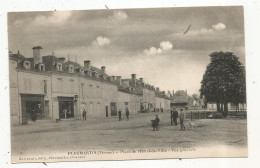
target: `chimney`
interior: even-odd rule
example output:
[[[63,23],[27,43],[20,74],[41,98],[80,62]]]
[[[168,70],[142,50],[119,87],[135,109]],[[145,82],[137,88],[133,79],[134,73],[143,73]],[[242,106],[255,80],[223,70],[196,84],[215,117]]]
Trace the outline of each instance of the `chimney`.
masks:
[[[136,74],[131,74],[131,75],[133,82],[134,87],[136,87]]]
[[[175,93],[173,89],[172,94],[173,96]]]
[[[139,79],[143,84],[143,78],[139,78]]]
[[[121,76],[117,76],[117,79],[119,83],[120,86],[121,84]]]
[[[41,46],[35,46],[31,49],[33,49],[33,56],[34,64],[37,64],[42,63],[42,58],[40,52],[42,48]]]
[[[135,80],[136,78],[136,74],[132,74],[131,76],[133,77],[131,78]]]
[[[102,66],[101,69],[102,73],[105,74],[106,67],[104,66]]]
[[[89,60],[85,60],[84,63],[84,68],[88,70],[90,70],[91,65],[91,61]]]

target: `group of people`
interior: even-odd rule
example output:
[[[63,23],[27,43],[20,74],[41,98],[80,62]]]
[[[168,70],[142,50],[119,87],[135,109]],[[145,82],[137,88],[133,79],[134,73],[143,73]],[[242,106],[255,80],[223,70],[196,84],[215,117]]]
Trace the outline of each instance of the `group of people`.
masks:
[[[185,124],[184,126],[185,117],[185,113],[184,109],[180,109],[180,113],[179,115],[176,109],[176,108],[173,108],[173,110],[171,110],[171,125],[173,125],[173,122],[176,127],[178,125],[177,120],[178,117],[180,121],[180,124],[181,130],[185,130]]]
[[[122,119],[122,114],[120,113],[122,113],[120,109],[119,109],[118,113],[119,121],[123,120]],[[129,119],[129,111],[130,110],[126,109],[126,115],[128,121]]]
[[[86,110],[84,109],[82,113],[82,116],[83,120],[86,120],[87,114]],[[119,121],[123,120],[122,119],[122,113],[120,109],[119,109],[118,113]],[[126,115],[128,121],[129,119],[129,111],[130,110],[126,109]]]
[[[173,108],[171,111],[171,125],[175,124],[173,125],[177,126],[178,125],[177,120],[178,117],[180,121],[180,124],[181,130],[185,130],[185,124],[184,126],[185,117],[185,113],[184,109],[180,109],[180,113],[177,112],[176,108]],[[154,120],[150,120],[152,121],[152,124],[153,130],[158,130],[158,127],[160,120],[157,114]],[[84,109],[82,113],[82,116],[83,120],[86,120],[87,113],[85,109]],[[120,122],[122,119],[122,113],[120,109],[118,111],[118,118]],[[129,119],[129,111],[130,110],[126,109],[126,117],[128,121]]]
[[[185,113],[184,109],[180,109],[180,113],[177,112],[176,108],[173,108],[171,111],[171,125],[175,124],[173,125],[177,126],[178,125],[177,120],[178,117],[180,121],[180,124],[181,130],[185,131],[185,124],[184,126],[185,120]],[[150,120],[152,121],[152,126],[153,130],[158,130],[158,127],[160,120],[157,114],[154,120]]]

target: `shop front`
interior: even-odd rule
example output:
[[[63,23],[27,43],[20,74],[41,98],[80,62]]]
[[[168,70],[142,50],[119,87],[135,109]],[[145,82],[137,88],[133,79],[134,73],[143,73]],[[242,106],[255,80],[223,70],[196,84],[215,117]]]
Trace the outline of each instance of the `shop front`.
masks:
[[[46,113],[45,115],[46,110],[44,108],[44,95],[36,94],[21,94],[21,103],[22,111],[21,120],[22,124],[24,124],[31,120],[33,121],[40,120],[47,118]]]
[[[58,97],[59,111],[59,119],[65,119],[74,118],[74,97]]]

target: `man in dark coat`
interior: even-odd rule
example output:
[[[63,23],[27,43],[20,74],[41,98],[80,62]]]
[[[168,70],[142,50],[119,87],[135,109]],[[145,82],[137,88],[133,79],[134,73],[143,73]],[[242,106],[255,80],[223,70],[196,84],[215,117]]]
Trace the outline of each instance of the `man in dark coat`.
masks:
[[[155,120],[152,120],[152,124],[153,130],[158,130],[158,127],[160,120],[158,116],[157,114]]]
[[[175,111],[171,110],[171,117],[170,115],[171,119],[171,125],[173,125],[174,117],[174,112]]]
[[[82,114],[83,118],[83,120],[86,120],[86,115],[87,113],[85,109],[84,109]]]
[[[177,125],[177,123],[178,113],[174,107],[173,114],[173,120],[176,127]]]
[[[121,110],[119,109],[118,113],[119,121],[121,121]]]
[[[126,113],[127,120],[129,120],[129,110],[127,108]]]

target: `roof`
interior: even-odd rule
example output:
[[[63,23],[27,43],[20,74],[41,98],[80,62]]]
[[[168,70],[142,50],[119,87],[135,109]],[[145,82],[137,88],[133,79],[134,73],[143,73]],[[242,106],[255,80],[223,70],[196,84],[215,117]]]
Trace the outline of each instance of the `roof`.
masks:
[[[19,49],[17,54],[9,54],[9,57],[12,58],[17,59],[24,60],[27,58],[25,57],[24,56],[20,54]]]
[[[91,66],[90,69],[90,70],[95,71],[99,74],[103,74],[107,75],[107,74],[102,72],[102,70],[96,67]]]
[[[179,91],[176,91],[174,95],[177,96],[186,96],[186,94],[187,96],[186,91],[182,90],[177,90]]]
[[[31,49],[42,49],[42,47],[40,46],[35,46]]]
[[[68,61],[63,64],[67,65],[71,65],[71,64],[75,67],[83,67],[81,65],[75,62],[69,61]]]

